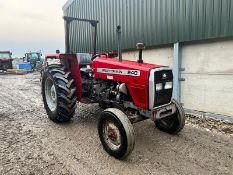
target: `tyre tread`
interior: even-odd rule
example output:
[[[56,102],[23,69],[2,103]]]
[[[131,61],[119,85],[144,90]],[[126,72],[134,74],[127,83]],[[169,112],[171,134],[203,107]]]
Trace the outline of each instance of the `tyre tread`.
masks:
[[[111,155],[118,159],[123,159],[127,157],[133,150],[135,145],[135,136],[133,126],[128,118],[125,113],[120,110],[116,108],[109,108],[105,110],[104,109],[103,113],[108,113],[113,114],[118,121],[119,122],[121,123],[122,127],[121,129],[124,129],[126,135],[127,145],[126,150],[124,149],[117,153],[116,152],[114,153],[115,152],[107,149],[109,148],[105,148],[105,143],[103,143],[101,133],[101,125],[102,125],[100,121],[102,121],[102,119],[101,119],[103,116],[100,118],[98,125],[98,127],[100,139],[103,145],[105,150]],[[106,121],[106,118],[105,119]]]
[[[77,99],[75,95],[76,93],[76,87],[74,81],[75,80],[71,77],[71,73],[65,69],[62,65],[48,65],[43,72],[42,77],[42,78],[46,78],[43,76],[47,74],[51,75],[57,88],[57,96],[58,102],[57,107],[57,111],[55,115],[52,115],[50,110],[46,106],[46,99],[45,101],[44,96],[43,94],[43,99],[45,106],[46,111],[50,119],[54,121],[55,122],[66,122],[70,120],[73,116],[75,112],[77,106],[76,101]],[[44,93],[43,88],[42,89],[42,93]]]

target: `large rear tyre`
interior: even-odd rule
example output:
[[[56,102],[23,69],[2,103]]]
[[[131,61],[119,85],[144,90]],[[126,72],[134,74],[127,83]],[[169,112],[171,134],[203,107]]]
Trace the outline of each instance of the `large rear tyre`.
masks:
[[[42,75],[42,94],[44,105],[45,108],[49,118],[53,121],[56,122],[66,122],[70,120],[73,116],[75,112],[76,106],[76,88],[74,80],[72,77],[70,72],[66,70],[63,66],[59,65],[52,65],[47,67],[46,67]]]
[[[135,139],[133,127],[127,116],[120,110],[115,108],[108,108],[102,112],[101,116],[98,123],[98,129],[99,137],[105,151],[110,155],[118,159],[123,159],[125,158],[133,151],[135,143]]]
[[[176,134],[180,132],[184,127],[185,123],[185,113],[183,108],[177,101],[173,100],[172,101],[176,106],[176,113],[175,113],[172,115],[165,118],[160,119],[155,121],[155,124],[158,129],[164,132],[166,132],[172,134]]]

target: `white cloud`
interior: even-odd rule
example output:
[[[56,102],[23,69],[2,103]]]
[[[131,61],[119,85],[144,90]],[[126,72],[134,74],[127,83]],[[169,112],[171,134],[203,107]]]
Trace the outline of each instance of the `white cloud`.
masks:
[[[62,17],[63,15],[62,10],[62,6],[65,4],[66,0],[0,0],[0,41],[0,50],[12,50],[14,54],[18,55],[22,54],[30,49],[43,50],[43,52],[54,52],[57,48],[64,49],[64,25]]]

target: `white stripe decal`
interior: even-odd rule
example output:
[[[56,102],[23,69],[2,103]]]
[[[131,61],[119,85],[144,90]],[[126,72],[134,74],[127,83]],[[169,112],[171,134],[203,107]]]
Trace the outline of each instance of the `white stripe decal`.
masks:
[[[112,74],[122,75],[135,76],[140,76],[140,71],[138,70],[133,70],[119,69],[115,69],[101,68],[97,68],[97,72],[99,73]]]

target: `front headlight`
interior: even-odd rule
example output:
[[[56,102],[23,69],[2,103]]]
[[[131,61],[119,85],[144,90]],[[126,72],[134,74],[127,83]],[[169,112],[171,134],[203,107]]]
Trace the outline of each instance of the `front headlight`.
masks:
[[[163,88],[163,84],[162,83],[158,83],[157,85],[156,83],[156,91],[161,91]]]
[[[173,82],[166,82],[164,89],[171,89],[173,86]]]

